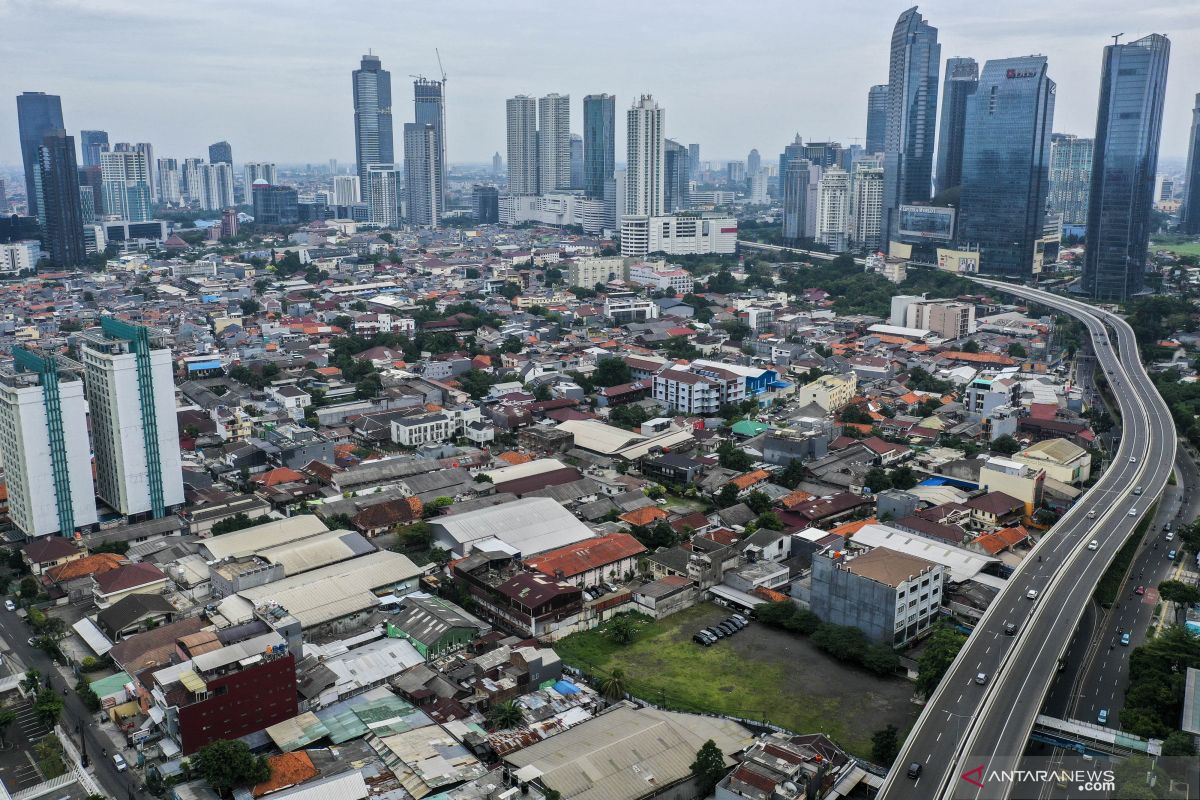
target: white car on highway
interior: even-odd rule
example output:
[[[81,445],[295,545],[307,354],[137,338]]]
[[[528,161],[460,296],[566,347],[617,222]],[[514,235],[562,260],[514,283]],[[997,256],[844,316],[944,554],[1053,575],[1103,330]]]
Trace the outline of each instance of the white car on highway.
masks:
[[[1098,541],[1094,539],[1089,542],[1087,549],[1090,551],[1096,551],[1098,548]]]
[[[1036,600],[1039,592],[1035,589],[1031,589],[1027,591],[1026,596],[1030,600]]]
[[[1136,517],[1138,515],[1138,511],[1135,506],[1135,508],[1133,508],[1128,512],[1128,516],[1132,517]]]

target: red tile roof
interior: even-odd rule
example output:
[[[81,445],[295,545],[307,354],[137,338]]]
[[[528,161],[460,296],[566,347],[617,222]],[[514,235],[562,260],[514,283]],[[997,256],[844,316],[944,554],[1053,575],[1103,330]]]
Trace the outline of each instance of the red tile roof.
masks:
[[[570,578],[594,569],[598,569],[645,552],[646,548],[634,537],[626,533],[618,532],[604,536],[588,539],[554,550],[548,551],[525,561],[526,565],[550,577],[561,577]]]
[[[625,513],[619,516],[620,519],[632,525],[643,526],[649,525],[668,516],[667,512],[656,506],[647,506],[642,508],[636,509]]]
[[[125,565],[95,577],[96,582],[101,593],[110,594],[131,589],[161,580],[165,580],[167,576],[154,564],[143,562]]]

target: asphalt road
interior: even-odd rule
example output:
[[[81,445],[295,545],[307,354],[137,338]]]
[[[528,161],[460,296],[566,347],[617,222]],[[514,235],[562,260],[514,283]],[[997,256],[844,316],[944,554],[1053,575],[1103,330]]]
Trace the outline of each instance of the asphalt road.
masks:
[[[36,668],[42,675],[43,683],[48,675],[56,691],[70,690],[64,698],[64,709],[61,719],[62,726],[71,736],[77,749],[80,742],[78,730],[81,724],[85,736],[86,748],[94,776],[109,797],[118,800],[149,797],[145,792],[136,789],[137,784],[131,769],[118,773],[111,759],[113,748],[109,738],[97,730],[96,715],[85,708],[75,692],[73,683],[68,686],[50,657],[44,651],[29,646],[27,641],[32,631],[15,613],[0,610],[0,634],[8,644],[9,650],[15,653],[27,668]],[[101,757],[102,748],[108,749],[108,757]]]
[[[1171,417],[1141,366],[1132,332],[1122,320],[1077,302],[1035,290],[989,281],[979,282],[1061,309],[1085,321],[1091,335],[1097,360],[1108,376],[1125,422],[1123,436],[1113,464],[1026,558],[990,606],[910,733],[879,797],[889,800],[946,797],[962,798],[1009,797],[1013,783],[984,780],[980,788],[959,776],[981,767],[984,776],[1018,767],[1027,738],[1063,655],[1102,573],[1166,482],[1174,458],[1175,436]],[[905,776],[910,764],[921,765],[917,779]],[[1017,625],[1016,636],[1003,635],[1007,623]],[[1132,489],[1143,485],[1144,496],[1132,498]],[[1093,538],[1098,542],[1095,552],[1086,547]],[[1114,329],[1111,342],[1104,321]]]

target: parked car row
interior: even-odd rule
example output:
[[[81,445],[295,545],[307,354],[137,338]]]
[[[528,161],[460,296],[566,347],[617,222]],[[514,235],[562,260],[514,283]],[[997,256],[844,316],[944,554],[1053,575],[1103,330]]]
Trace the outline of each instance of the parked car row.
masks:
[[[727,620],[715,624],[701,630],[693,636],[693,641],[703,646],[709,646],[720,639],[735,633],[748,625],[749,620],[741,614],[733,614]]]

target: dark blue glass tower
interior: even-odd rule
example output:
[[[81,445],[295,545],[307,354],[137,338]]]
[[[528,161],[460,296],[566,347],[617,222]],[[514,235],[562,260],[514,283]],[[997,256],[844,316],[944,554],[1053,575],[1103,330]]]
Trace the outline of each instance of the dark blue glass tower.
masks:
[[[77,164],[74,139],[60,130],[47,133],[38,149],[37,172],[35,179],[39,218],[42,228],[44,249],[51,263],[56,267],[73,267],[82,264],[86,258]]]
[[[605,183],[613,178],[615,169],[615,96],[607,94],[585,95],[583,102],[584,126],[583,139],[584,161],[584,188],[587,196],[594,199],[603,199]]]
[[[39,150],[46,136],[53,132],[65,129],[62,112],[60,96],[38,92],[23,92],[17,99],[19,137],[25,176],[28,216],[39,216],[36,184]]]
[[[1192,114],[1192,122],[1190,132],[1186,175],[1186,191],[1181,216],[1181,231],[1190,235],[1200,234],[1200,94],[1197,94]]]
[[[965,130],[967,101],[977,88],[979,79],[978,63],[972,58],[949,58],[946,63],[946,72],[943,85],[941,104],[941,114],[935,176],[935,192],[941,192],[960,185],[962,174],[963,142]]]
[[[359,69],[353,71],[352,77],[357,169],[365,197],[369,183],[367,177],[367,166],[395,163],[390,73],[382,68],[380,57],[372,55],[363,55]]]
[[[1170,46],[1166,36],[1154,34],[1129,43],[1108,45],[1104,52],[1095,139],[1082,285],[1085,292],[1098,299],[1122,300],[1143,290],[1153,191],[1157,164]]]
[[[883,84],[870,87],[868,96],[867,122],[865,144],[865,152],[869,154],[883,152],[885,144],[888,108],[888,84]]]
[[[1049,161],[1056,85],[1047,75],[1047,59],[1041,55],[986,61],[976,92],[967,100],[960,206],[957,239],[962,244],[980,249],[979,271],[1024,278],[1032,275],[1036,240],[1042,238],[1049,182]]]

